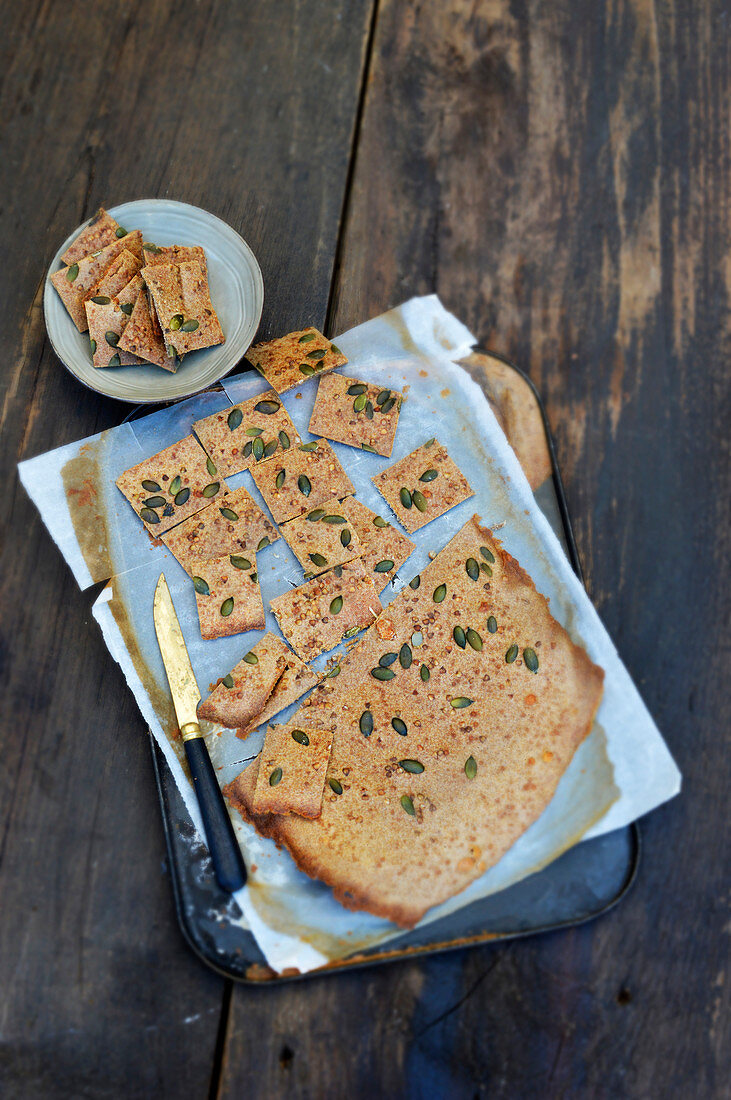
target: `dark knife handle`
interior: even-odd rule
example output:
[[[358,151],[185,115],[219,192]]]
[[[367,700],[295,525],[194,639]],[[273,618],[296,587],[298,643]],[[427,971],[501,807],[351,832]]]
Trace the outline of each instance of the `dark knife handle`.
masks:
[[[231,893],[241,888],[246,882],[247,872],[226,806],[214,771],[206,745],[202,737],[193,737],[184,742],[186,754],[201,812],[206,838],[211,855],[216,879],[223,890]]]

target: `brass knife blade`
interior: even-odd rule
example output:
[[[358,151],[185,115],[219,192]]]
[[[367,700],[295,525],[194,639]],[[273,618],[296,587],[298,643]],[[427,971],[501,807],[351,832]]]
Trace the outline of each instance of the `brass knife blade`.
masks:
[[[165,576],[161,574],[156,587],[153,606],[155,628],[172,695],[174,706],[180,729],[185,734],[184,727],[197,723],[197,706],[201,697]]]

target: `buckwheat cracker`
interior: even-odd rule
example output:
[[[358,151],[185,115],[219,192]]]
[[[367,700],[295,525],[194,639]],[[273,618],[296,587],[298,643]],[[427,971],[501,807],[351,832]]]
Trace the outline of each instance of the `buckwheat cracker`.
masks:
[[[306,444],[299,444],[267,461],[251,467],[252,477],[275,521],[280,523],[304,512],[312,510],[325,501],[333,497],[341,499],[354,493],[354,487],[329,444],[324,439]]]
[[[310,819],[318,817],[321,811],[323,791],[332,741],[332,733],[326,729],[302,727],[296,720],[283,725],[271,726],[267,729],[263,746],[258,761],[257,778],[253,796],[253,804],[256,813],[293,814]]]
[[[120,349],[135,355],[145,361],[174,373],[177,369],[178,362],[174,355],[168,355],[163,338],[153,323],[147,292],[143,284],[142,276],[138,276],[140,283],[140,288],[134,300],[128,322],[123,331],[119,344]]]
[[[374,512],[355,497],[348,497],[341,502],[340,509],[353,528],[361,543],[361,558],[364,568],[372,574],[372,579],[380,592],[404,563],[415,548],[415,544],[382,517]]]
[[[124,237],[52,274],[50,278],[78,330],[82,332],[87,331],[87,321],[84,304],[100,278],[120,253],[128,249],[138,260],[141,254],[142,236],[139,231],[134,231]]]
[[[223,343],[225,339],[218,317],[211,302],[207,279],[197,261],[154,265],[146,265],[142,270],[144,280],[151,293],[167,349],[173,348],[178,357],[193,351]]]
[[[89,299],[94,300],[105,297],[112,298],[117,296],[139,272],[141,265],[137,257],[129,249],[125,249],[114,258],[108,267],[89,291]],[[101,304],[106,304],[102,300]]]
[[[204,639],[212,639],[264,628],[265,616],[256,567],[256,554],[245,562],[233,556],[225,555],[214,559],[190,559],[189,567],[195,591],[201,634]]]
[[[187,564],[190,558],[215,558],[228,554],[239,555],[247,553],[254,554],[279,539],[279,533],[264,514],[245,488],[243,487],[218,496],[214,502],[162,536],[163,542],[188,572]]]
[[[119,224],[104,208],[100,207],[97,213],[93,216],[61,257],[61,264],[70,265],[126,236],[126,232]]]
[[[331,373],[320,379],[314,407],[309,425],[310,433],[362,449],[366,449],[386,457],[391,455],[402,399],[400,391],[366,383],[361,380],[339,374]]]
[[[474,495],[469,483],[447,452],[436,440],[432,439],[371,479],[406,530],[412,533],[445,513],[458,504]]]
[[[229,673],[221,679],[208,697],[199,703],[197,710],[198,717],[213,722],[217,722],[229,729],[250,725],[262,711],[284,671],[292,654],[283,641],[271,633],[266,633]]]
[[[167,246],[160,246],[144,241],[143,246],[144,265],[153,266],[164,264],[179,264],[192,261],[198,263],[205,278],[207,279],[207,263],[204,249],[200,246],[183,246],[179,245]]]
[[[243,471],[276,454],[285,452],[302,440],[277,394],[272,389],[252,398],[221,410],[193,423],[193,429],[207,452],[225,476]]]
[[[281,394],[294,387],[300,385],[310,377],[323,374],[347,363],[347,359],[338,348],[312,326],[251,347],[247,353],[247,359],[263,375],[274,390]]]
[[[318,676],[298,657],[286,647],[286,664],[280,679],[276,684],[263,709],[248,725],[244,724],[237,730],[237,737],[244,739],[255,729],[269,721],[286,708],[295,702],[318,683]]]
[[[280,532],[304,569],[306,576],[314,575],[359,557],[362,552],[360,540],[341,509],[337,498],[331,498],[312,510],[281,525]]]
[[[120,337],[129,319],[127,314],[123,311],[116,299],[111,299],[105,304],[97,304],[90,300],[85,303],[85,308],[92,353],[92,360],[95,368],[115,367],[139,364],[140,359],[119,348]]]

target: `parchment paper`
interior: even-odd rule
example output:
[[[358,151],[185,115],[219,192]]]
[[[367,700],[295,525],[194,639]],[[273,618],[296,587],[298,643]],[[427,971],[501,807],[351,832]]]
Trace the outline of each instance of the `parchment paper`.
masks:
[[[595,727],[568,768],[548,809],[501,860],[466,891],[428,913],[423,924],[509,885],[545,865],[579,840],[623,826],[679,792],[680,773],[541,510],[481,390],[455,361],[465,356],[476,341],[433,295],[415,299],[335,339],[350,361],[342,372],[408,392],[390,461],[337,443],[332,445],[356,487],[358,499],[393,520],[369,477],[435,435],[469,478],[476,495],[412,536],[418,547],[381,598],[384,605],[476,511],[489,526],[503,525],[497,534],[550,600],[553,614],[606,672],[605,691]],[[154,545],[113,483],[120,472],[187,434],[194,420],[268,388],[255,372],[226,379],[223,393],[208,393],[21,464],[20,477],[82,588],[111,577],[92,609],[110,651],[121,666],[145,718],[164,751],[196,827],[201,831],[199,810],[181,762],[183,757],[152,620],[152,596],[161,570],[165,572],[203,696],[259,638],[259,632],[209,642],[200,639],[192,585],[166,547]],[[403,934],[387,921],[341,908],[327,888],[298,872],[290,857],[236,818],[235,826],[253,874],[237,900],[272,968],[298,967],[302,971]],[[241,742],[232,732],[211,726],[206,739],[222,784],[233,778],[260,749],[260,732]],[[302,570],[282,539],[257,557],[264,603],[302,580]],[[314,381],[283,396],[285,405],[304,440],[317,388]],[[242,483],[262,503],[249,473],[227,479],[233,489]],[[267,612],[267,629],[279,633],[272,613]],[[281,716],[283,721],[297,710],[297,703]],[[313,665],[324,668],[326,655]]]

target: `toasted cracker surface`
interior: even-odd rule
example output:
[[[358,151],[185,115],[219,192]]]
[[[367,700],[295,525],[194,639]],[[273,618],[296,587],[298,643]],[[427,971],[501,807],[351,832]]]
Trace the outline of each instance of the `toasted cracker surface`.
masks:
[[[140,360],[133,355],[119,348],[120,338],[128,322],[129,318],[115,299],[110,299],[107,304],[96,304],[90,300],[85,303],[89,335],[91,342],[93,364],[95,368],[117,367],[139,364]]]
[[[347,357],[313,326],[251,347],[247,353],[247,359],[266,379],[273,389],[281,393],[302,384],[315,375],[321,375],[347,363]]]
[[[248,725],[257,719],[281,677],[292,655],[285,643],[274,634],[268,632],[215,687],[209,696],[198,705],[198,716],[209,721],[218,722],[230,729]]]
[[[296,814],[309,819],[319,817],[332,739],[331,731],[320,727],[304,728],[296,721],[267,728],[264,744],[260,755],[253,804],[256,813]]]
[[[192,351],[224,343],[225,339],[218,317],[211,302],[207,279],[198,262],[191,261],[177,264],[146,265],[142,270],[143,277],[151,294],[168,351],[172,346],[179,357]]]
[[[243,402],[223,409],[194,423],[193,429],[207,452],[225,476],[243,471],[277,454],[282,454],[301,442],[298,432],[276,393],[271,389]]]
[[[52,274],[50,278],[78,330],[82,332],[87,331],[87,321],[84,303],[91,293],[94,286],[120,253],[128,249],[139,260],[142,244],[142,236],[139,231],[135,231],[99,250]]]
[[[190,558],[214,558],[228,554],[239,555],[246,552],[257,553],[279,538],[279,533],[264,514],[245,487],[217,496],[216,501],[162,536],[163,541],[188,572],[187,564]]]
[[[296,655],[287,648],[286,665],[281,677],[275,686],[262,711],[248,725],[243,724],[237,730],[237,737],[244,739],[255,729],[269,721],[286,708],[295,702],[318,683],[318,676]]]
[[[143,285],[135,299],[129,320],[120,340],[120,348],[136,355],[141,359],[174,373],[177,368],[178,362],[174,355],[168,355],[163,338],[154,326],[147,293]],[[138,275],[141,285],[143,279]]]
[[[251,468],[252,477],[275,521],[280,523],[304,512],[313,510],[325,501],[333,497],[341,499],[355,492],[353,485],[329,444],[322,439],[315,443],[295,445],[284,453],[278,453],[270,460],[262,462]]]
[[[338,498],[331,498],[308,512],[281,525],[280,532],[305,570],[305,575],[315,575],[361,556],[363,548],[354,528],[345,515]]]
[[[193,261],[198,263],[204,275],[207,279],[207,263],[204,249],[200,246],[183,246],[179,245],[167,246],[158,246],[144,241],[143,246],[144,265],[153,266],[164,264],[179,264]]]
[[[218,638],[265,627],[265,616],[256,567],[256,554],[245,560],[251,568],[246,568],[244,562],[235,563],[231,556],[225,555],[214,559],[190,559],[188,564],[195,589],[201,634],[204,639]]]
[[[354,497],[348,497],[341,502],[340,508],[351,524],[361,543],[361,559],[366,570],[370,572],[377,589],[381,591],[404,563],[415,548],[414,544],[394,526]]]
[[[61,257],[61,264],[70,265],[120,239],[116,233],[122,229],[119,224],[102,206],[86,225]]]
[[[321,377],[309,426],[310,433],[359,448],[365,448],[386,457],[391,455],[403,396],[400,391],[366,383],[362,380],[334,373]]]
[[[141,266],[137,257],[129,249],[125,249],[116,256],[91,289],[89,293],[90,300],[100,296],[117,297],[124,287],[126,287],[139,271]]]
[[[371,479],[407,531],[414,532],[474,494],[467,480],[444,448],[435,440],[432,439]]]

